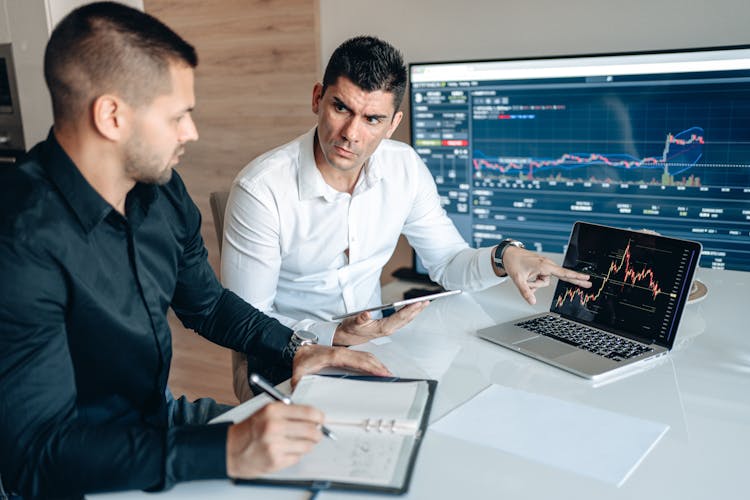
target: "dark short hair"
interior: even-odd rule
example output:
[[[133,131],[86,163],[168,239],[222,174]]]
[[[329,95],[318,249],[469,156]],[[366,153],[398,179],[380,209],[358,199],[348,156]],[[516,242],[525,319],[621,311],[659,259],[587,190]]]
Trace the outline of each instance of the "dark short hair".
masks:
[[[394,112],[399,109],[404,95],[407,78],[407,73],[401,53],[389,43],[372,36],[359,36],[350,39],[341,44],[333,53],[327,65],[323,80],[323,93],[329,85],[334,85],[340,76],[346,77],[363,90],[370,92],[379,90],[393,94],[394,102]]]
[[[47,44],[44,59],[44,76],[51,95],[55,121],[72,119],[85,112],[89,105],[99,96],[106,93],[115,93],[131,105],[138,106],[151,102],[156,96],[171,90],[170,64],[181,63],[193,68],[197,66],[197,55],[195,49],[167,26],[148,14],[116,2],[95,2],[73,10],[55,27]]]

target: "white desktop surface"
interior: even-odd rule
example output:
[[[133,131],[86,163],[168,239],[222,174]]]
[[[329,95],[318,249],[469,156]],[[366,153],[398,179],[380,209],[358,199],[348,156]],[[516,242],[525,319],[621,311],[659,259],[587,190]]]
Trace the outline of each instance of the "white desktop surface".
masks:
[[[477,338],[476,329],[548,309],[554,286],[539,291],[536,306],[525,304],[510,281],[482,292],[451,297],[431,304],[416,320],[392,337],[393,348],[403,344],[413,349],[413,339],[439,336],[443,345],[453,345],[455,355],[441,378],[430,421],[434,422],[488,386],[496,384],[664,424],[671,427],[622,486],[617,486],[487,447],[467,442],[428,430],[419,453],[408,493],[400,498],[427,499],[664,499],[747,498],[750,444],[750,308],[750,273],[700,269],[696,275],[709,287],[708,295],[702,301],[686,306],[673,351],[642,372],[595,386],[589,381]],[[107,495],[92,495],[88,498],[171,498],[304,499],[310,495],[304,490],[280,487],[235,486],[229,480],[185,482],[164,493],[152,494],[129,492]],[[323,491],[317,498],[376,498],[371,494]],[[406,288],[399,283],[384,288],[384,297]],[[554,414],[549,417],[550,425],[554,425]]]

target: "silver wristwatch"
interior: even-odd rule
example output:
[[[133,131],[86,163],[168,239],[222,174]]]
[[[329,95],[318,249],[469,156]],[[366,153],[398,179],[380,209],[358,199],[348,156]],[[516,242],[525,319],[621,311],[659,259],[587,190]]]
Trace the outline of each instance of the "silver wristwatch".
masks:
[[[317,344],[319,340],[317,335],[312,332],[304,330],[294,331],[283,351],[283,357],[291,364],[297,351],[301,346],[308,345]]]
[[[501,241],[496,247],[493,253],[493,261],[498,268],[505,270],[505,267],[503,261],[503,256],[505,251],[509,246],[513,246],[521,248],[525,248],[523,243],[517,240],[508,238]]]

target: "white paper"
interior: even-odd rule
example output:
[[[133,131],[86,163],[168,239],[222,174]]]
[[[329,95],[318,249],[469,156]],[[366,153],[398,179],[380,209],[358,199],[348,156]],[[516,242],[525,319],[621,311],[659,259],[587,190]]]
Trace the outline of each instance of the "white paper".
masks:
[[[237,423],[246,419],[267,404],[273,401],[267,394],[262,393],[255,396],[241,404],[216,417],[209,422],[210,424],[228,422]],[[290,380],[287,380],[276,386],[283,394],[291,394],[291,387]]]
[[[351,482],[373,485],[391,485],[398,481],[415,442],[414,433],[417,429],[419,421],[410,417],[412,412],[422,414],[424,405],[414,409],[416,399],[424,403],[428,395],[426,382],[394,383],[365,381],[343,378],[333,378],[312,375],[303,377],[291,397],[295,403],[315,405],[326,414],[326,423],[336,435],[336,439],[323,439],[295,465],[263,477],[269,479],[321,480]],[[403,428],[409,428],[409,432],[391,432],[388,425],[403,422]],[[372,420],[385,424],[384,428],[363,425]]]
[[[361,484],[380,485],[391,484],[396,473],[396,467],[399,463],[404,446],[413,442],[413,436],[394,434],[379,434],[367,433],[358,429],[335,428],[337,440],[322,439],[308,455],[305,454],[297,464],[263,477],[269,479],[304,480],[320,480],[354,482]],[[407,446],[406,453],[411,448]]]
[[[333,378],[310,375],[302,378],[293,394],[294,403],[314,406],[326,414],[326,420],[356,422],[365,419],[408,419],[411,408],[422,382],[396,383],[381,383],[342,378]]]
[[[431,430],[474,443],[491,447],[538,462],[621,486],[667,431],[668,425],[497,385],[491,385],[470,400],[430,426]]]

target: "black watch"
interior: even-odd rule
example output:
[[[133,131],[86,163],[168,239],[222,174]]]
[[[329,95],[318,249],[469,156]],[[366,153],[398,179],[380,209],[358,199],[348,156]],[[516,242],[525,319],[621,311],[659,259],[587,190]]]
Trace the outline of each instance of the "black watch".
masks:
[[[293,332],[293,333],[284,349],[282,354],[285,360],[291,365],[292,362],[297,351],[301,346],[317,344],[319,340],[317,335],[312,332],[304,330],[298,330]]]
[[[495,248],[493,255],[493,261],[498,268],[505,270],[505,267],[503,261],[504,252],[509,246],[513,246],[521,248],[525,248],[524,244],[520,241],[508,238],[501,241]]]

